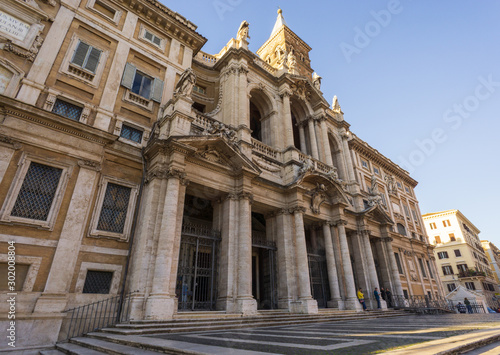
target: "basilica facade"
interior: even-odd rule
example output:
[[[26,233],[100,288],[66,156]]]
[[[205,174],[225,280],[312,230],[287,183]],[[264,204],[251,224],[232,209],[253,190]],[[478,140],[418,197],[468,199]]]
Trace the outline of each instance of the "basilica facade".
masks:
[[[24,346],[54,343],[67,309],[122,293],[129,294],[131,320],[166,320],[181,312],[203,310],[252,315],[267,309],[280,309],[295,313],[315,314],[319,308],[361,310],[356,293],[362,287],[369,308],[376,308],[373,288],[389,288],[395,297],[442,296],[443,292],[414,190],[417,183],[409,174],[351,132],[337,98],[328,103],[321,91],[321,77],[312,70],[309,54],[311,48],[289,27],[280,11],[269,38],[255,54],[248,49],[250,25],[244,20],[235,35],[219,53],[212,55],[201,51],[206,39],[197,32],[194,24],[154,0],[5,0],[0,6],[6,25],[0,27],[0,265],[3,295],[7,293],[8,250],[15,244],[18,334]],[[0,317],[6,321],[8,304],[2,304]]]

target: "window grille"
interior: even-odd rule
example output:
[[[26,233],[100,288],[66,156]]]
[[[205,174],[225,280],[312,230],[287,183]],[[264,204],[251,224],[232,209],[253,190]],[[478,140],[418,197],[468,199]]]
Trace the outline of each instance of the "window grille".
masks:
[[[64,117],[74,120],[79,121],[83,108],[79,106],[75,105],[59,99],[56,99],[52,112]]]
[[[62,169],[31,162],[13,208],[11,212],[11,216],[26,218],[45,221],[47,220],[62,172]]]
[[[88,270],[87,273],[83,290],[82,293],[101,294],[108,294],[110,290],[113,276],[113,272],[101,271],[96,271]]]
[[[97,227],[98,230],[117,233],[123,233],[130,196],[131,192],[131,188],[118,185],[108,182],[99,221]]]
[[[126,125],[122,125],[121,133],[121,137],[141,144],[143,132],[142,131]]]

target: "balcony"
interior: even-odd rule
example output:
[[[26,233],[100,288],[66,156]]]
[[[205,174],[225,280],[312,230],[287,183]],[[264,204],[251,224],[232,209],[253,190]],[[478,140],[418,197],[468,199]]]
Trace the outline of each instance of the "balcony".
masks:
[[[478,271],[474,269],[469,269],[467,270],[460,270],[458,276],[459,278],[463,278],[482,277],[486,277],[486,273],[481,271]]]

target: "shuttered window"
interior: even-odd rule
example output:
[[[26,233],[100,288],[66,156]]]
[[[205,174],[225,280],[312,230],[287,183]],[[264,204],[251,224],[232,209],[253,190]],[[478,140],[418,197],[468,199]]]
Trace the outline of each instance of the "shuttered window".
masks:
[[[91,46],[85,42],[79,41],[79,42],[72,58],[71,63],[82,68],[87,70],[93,73],[95,73],[98,66],[102,51]]]
[[[125,87],[135,94],[145,98],[145,99],[152,100],[156,102],[161,102],[162,93],[163,93],[164,82],[157,78],[153,78],[137,70],[135,66],[127,62],[126,64],[122,78],[121,85]]]
[[[154,44],[158,46],[162,45],[161,44],[161,38],[160,38],[147,30],[144,30],[144,38]]]

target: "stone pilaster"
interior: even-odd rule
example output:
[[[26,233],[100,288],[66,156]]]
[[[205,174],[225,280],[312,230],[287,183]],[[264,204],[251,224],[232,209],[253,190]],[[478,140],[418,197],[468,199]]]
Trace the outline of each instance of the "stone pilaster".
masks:
[[[283,148],[293,147],[294,145],[292,118],[291,112],[290,101],[291,91],[288,89],[284,89],[280,94],[282,98],[283,110],[283,121],[284,127],[285,145]]]
[[[67,302],[67,296],[70,290],[70,286],[77,262],[81,244],[84,234],[86,219],[91,205],[91,201],[96,185],[98,173],[100,169],[99,164],[87,164],[81,161],[80,168],[70,204],[66,215],[64,224],[60,235],[43,294],[37,301],[34,312],[49,313],[62,312],[66,306]]]
[[[309,118],[308,121],[309,140],[311,149],[311,153],[314,159],[320,160],[319,159],[318,146],[316,137],[315,126],[313,118]]]
[[[320,130],[322,135],[324,154],[326,164],[330,166],[333,166],[333,160],[328,135],[328,130],[326,122],[326,117],[322,117],[320,121]]]
[[[236,312],[241,313],[244,315],[252,314],[257,312],[257,303],[252,294],[252,245],[251,222],[251,206],[252,194],[245,192],[238,195],[239,201],[238,255],[237,266],[237,285]]]
[[[342,257],[342,262],[344,273],[344,280],[346,289],[346,293],[344,303],[345,308],[355,310],[361,310],[361,306],[357,298],[356,290],[356,286],[354,280],[354,276],[351,263],[349,247],[348,245],[345,227],[347,225],[347,221],[341,219],[335,222],[337,229],[339,240],[340,250]]]
[[[176,309],[176,301],[175,294],[171,292],[171,277],[177,277],[171,274],[174,257],[174,251],[177,249],[175,243],[180,241],[180,236],[176,235],[180,232],[180,228],[172,228],[183,222],[179,218],[179,214],[178,209],[183,207],[184,196],[181,196],[181,180],[184,180],[185,174],[177,169],[170,169],[164,176],[167,180],[167,184],[163,210],[160,222],[160,227],[158,241],[156,249],[156,257],[154,258],[152,283],[151,292],[146,300],[145,318],[153,320],[171,319]]]
[[[295,237],[296,259],[298,282],[298,292],[299,300],[291,310],[295,313],[305,313],[309,314],[318,312],[317,301],[312,298],[311,291],[309,270],[308,259],[304,228],[303,215],[305,213],[306,209],[302,207],[297,207],[293,209],[295,229]]]
[[[314,121],[315,135],[318,151],[318,159],[324,162],[326,162],[324,150],[325,149],[325,145],[323,142],[323,137],[321,133],[320,120],[316,118],[312,121]]]
[[[339,283],[333,245],[331,232],[329,223],[323,223],[323,233],[325,249],[328,275],[331,298],[328,302],[328,308],[336,308],[343,309],[343,303],[340,294]]]
[[[308,154],[306,140],[305,136],[305,132],[304,125],[301,123],[297,123],[299,130],[300,148],[300,149],[304,154]]]

